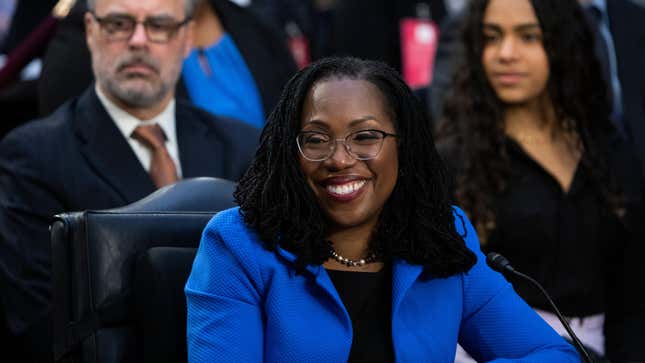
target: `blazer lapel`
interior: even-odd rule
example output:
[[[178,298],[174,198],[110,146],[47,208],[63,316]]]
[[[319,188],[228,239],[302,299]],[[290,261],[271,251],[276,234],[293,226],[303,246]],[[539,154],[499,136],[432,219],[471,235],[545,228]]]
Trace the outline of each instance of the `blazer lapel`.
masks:
[[[223,161],[229,156],[224,154],[224,148],[221,141],[217,137],[209,134],[214,132],[213,127],[209,127],[205,122],[216,122],[216,119],[203,119],[193,112],[180,102],[177,102],[176,113],[176,125],[177,139],[183,178],[187,178],[205,176],[217,177],[225,174]]]
[[[419,277],[423,270],[423,266],[419,265],[412,265],[401,259],[395,259],[393,266],[392,289],[392,316],[395,316],[401,303],[407,292],[413,284]]]
[[[80,140],[82,154],[99,177],[116,190],[123,198],[127,204],[138,200],[153,192],[156,188],[148,174],[142,166],[126,140],[106,111],[98,98],[92,85],[78,100],[74,124],[78,136]]]
[[[343,321],[345,328],[351,331],[351,320],[337,291],[324,267],[320,265],[307,265],[305,273],[310,275],[313,280],[335,303],[339,310],[341,311],[344,318]],[[280,247],[278,247],[277,251],[279,255],[291,264],[294,264],[296,260],[296,256],[290,252]]]

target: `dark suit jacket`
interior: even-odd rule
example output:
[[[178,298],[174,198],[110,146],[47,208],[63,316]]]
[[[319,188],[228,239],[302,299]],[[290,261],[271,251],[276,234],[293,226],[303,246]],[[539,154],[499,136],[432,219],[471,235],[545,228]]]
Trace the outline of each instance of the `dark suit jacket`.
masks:
[[[16,334],[42,334],[42,329],[49,328],[50,274],[50,255],[48,227],[54,214],[69,211],[113,208],[134,202],[153,192],[155,187],[124,137],[109,116],[91,87],[79,98],[66,104],[49,117],[31,122],[12,131],[0,144],[0,294],[10,328]],[[259,138],[259,131],[238,121],[214,118],[210,114],[178,100],[176,107],[176,127],[180,161],[184,178],[207,176],[236,180],[243,174],[253,155]]]
[[[607,9],[610,21],[610,28],[614,42],[618,66],[618,73],[621,84],[624,113],[624,120],[628,133],[641,160],[641,164],[645,171],[645,25],[645,9],[627,0],[607,0]]]
[[[283,87],[297,69],[294,60],[286,45],[285,38],[272,27],[262,22],[246,9],[240,7],[228,0],[210,0],[225,30],[233,39],[248,67],[255,81],[261,98],[265,116],[269,115],[279,98]],[[90,55],[86,44],[83,17],[86,7],[82,0],[61,24],[59,30],[50,43],[44,58],[38,93],[40,114],[46,116],[63,103],[81,93],[93,80]],[[186,100],[189,96],[181,80],[178,84],[177,96]]]

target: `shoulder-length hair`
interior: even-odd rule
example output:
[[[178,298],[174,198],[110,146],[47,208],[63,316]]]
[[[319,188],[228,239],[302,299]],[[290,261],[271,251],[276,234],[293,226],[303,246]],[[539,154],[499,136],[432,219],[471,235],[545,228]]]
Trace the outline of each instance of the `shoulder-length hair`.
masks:
[[[441,141],[450,143],[454,158],[460,164],[457,168],[455,196],[457,201],[469,214],[483,241],[495,225],[493,202],[495,195],[505,190],[510,170],[505,142],[504,106],[487,80],[482,62],[482,55],[485,44],[483,32],[483,17],[490,0],[472,0],[465,16],[462,32],[465,57],[455,73],[453,92],[446,99],[439,134]],[[576,0],[530,0],[543,34],[543,46],[548,59],[550,75],[547,84],[547,93],[554,108],[558,131],[575,133],[579,138],[583,152],[582,163],[591,174],[593,180],[606,203],[616,212],[621,208],[616,183],[610,180],[608,165],[608,135],[613,135],[615,131],[610,121],[610,108],[606,83],[603,79],[600,66],[594,53],[594,37],[581,8]]]
[[[384,96],[386,110],[391,114],[397,132],[399,169],[397,182],[381,214],[369,248],[385,259],[399,257],[411,263],[424,265],[433,276],[447,276],[466,271],[475,263],[476,257],[465,245],[462,237],[456,232],[446,179],[446,171],[434,146],[429,121],[421,105],[409,88],[394,70],[382,63],[348,57],[323,59],[298,72],[287,84],[261,135],[260,144],[252,164],[239,182],[235,197],[246,224],[255,229],[268,248],[274,250],[279,246],[297,255],[296,267],[301,269],[310,264],[321,264],[329,258],[331,245],[327,238],[327,223],[313,192],[307,183],[298,162],[299,158],[296,142],[297,133],[301,130],[303,104],[310,89],[318,82],[333,79],[363,80],[374,84]]]

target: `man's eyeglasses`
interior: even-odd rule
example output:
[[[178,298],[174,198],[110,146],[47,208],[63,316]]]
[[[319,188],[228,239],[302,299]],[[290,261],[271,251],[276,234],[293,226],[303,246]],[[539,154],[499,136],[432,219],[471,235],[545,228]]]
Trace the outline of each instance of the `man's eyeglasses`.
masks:
[[[139,21],[133,16],[122,14],[109,15],[102,17],[97,16],[94,12],[89,12],[105,32],[110,40],[117,41],[127,40],[131,38],[136,28],[137,24],[143,24],[148,40],[157,43],[165,43],[171,40],[182,26],[186,25],[192,18],[188,17],[181,21],[176,21],[171,18],[164,16],[147,18],[143,21]]]
[[[316,131],[301,131],[298,135],[296,140],[301,155],[306,159],[312,161],[322,161],[327,159],[333,155],[335,151],[337,142],[342,142],[348,154],[354,158],[360,160],[369,160],[374,158],[378,155],[382,148],[385,138],[389,136],[393,137],[397,137],[397,135],[378,130],[363,130],[351,133],[344,138],[338,139],[334,139],[328,134]]]

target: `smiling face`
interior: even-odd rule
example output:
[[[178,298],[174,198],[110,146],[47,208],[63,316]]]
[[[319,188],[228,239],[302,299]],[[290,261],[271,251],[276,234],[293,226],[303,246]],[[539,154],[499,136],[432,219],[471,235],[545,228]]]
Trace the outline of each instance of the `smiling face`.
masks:
[[[371,232],[377,222],[380,213],[396,184],[398,172],[398,158],[396,138],[387,136],[379,153],[373,160],[358,160],[349,155],[342,142],[338,141],[334,152],[328,159],[321,161],[310,161],[300,155],[300,165],[308,184],[313,191],[321,208],[329,219],[331,231],[359,227]],[[384,96],[376,86],[368,81],[344,79],[333,79],[317,82],[309,91],[304,104],[301,117],[301,131],[314,131],[328,134],[333,139],[344,139],[348,134],[363,130],[379,130],[392,134],[396,133],[394,122],[387,110]]]
[[[130,107],[153,107],[166,103],[173,97],[175,84],[179,76],[183,60],[190,50],[192,38],[192,24],[180,27],[171,39],[164,43],[155,43],[150,41],[142,24],[137,24],[130,39],[116,40],[111,38],[107,32],[91,14],[87,12],[85,19],[87,43],[92,55],[92,65],[98,86],[113,102]],[[184,0],[97,0],[94,12],[98,18],[132,17],[140,21],[147,19],[166,22],[181,22],[185,17]]]
[[[529,0],[491,0],[484,14],[482,31],[485,44],[482,56],[482,63],[486,73],[487,79],[501,101],[508,104],[521,104],[539,100],[546,95],[546,87],[549,77],[549,62],[542,41],[542,32],[534,10]]]

